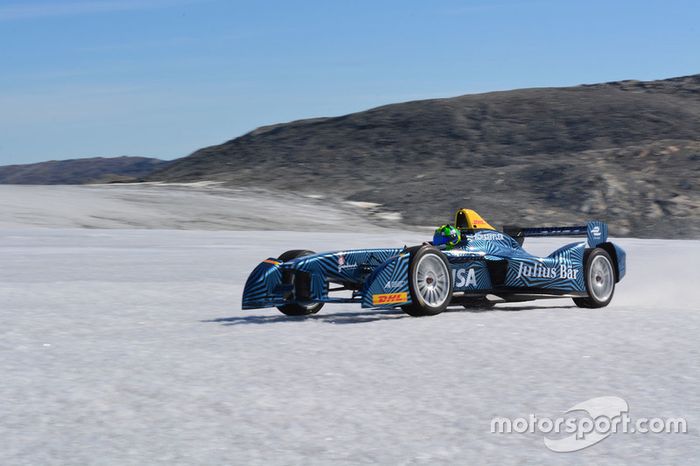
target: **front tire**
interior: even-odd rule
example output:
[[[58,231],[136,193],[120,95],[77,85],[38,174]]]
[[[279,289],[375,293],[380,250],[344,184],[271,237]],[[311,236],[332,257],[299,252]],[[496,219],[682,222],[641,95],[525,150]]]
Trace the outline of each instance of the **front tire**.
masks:
[[[409,289],[413,303],[402,306],[403,311],[414,317],[436,315],[444,311],[449,304],[452,296],[453,284],[449,263],[445,255],[438,249],[430,245],[424,245],[412,249],[408,273],[409,279]]]
[[[311,302],[307,303],[301,302],[296,303],[292,303],[280,306],[277,307],[279,311],[288,316],[303,316],[315,314],[323,307],[323,303],[315,303]],[[281,254],[278,258],[279,260],[285,262],[296,258],[316,254],[312,251],[308,250],[291,250]],[[308,291],[310,287],[310,280],[307,274],[296,277],[295,285],[297,289],[303,289]]]
[[[585,252],[584,258],[584,278],[588,297],[578,298],[573,298],[574,303],[579,307],[584,308],[601,308],[607,306],[612,299],[615,287],[615,275],[613,262],[607,252],[600,248],[595,248]]]

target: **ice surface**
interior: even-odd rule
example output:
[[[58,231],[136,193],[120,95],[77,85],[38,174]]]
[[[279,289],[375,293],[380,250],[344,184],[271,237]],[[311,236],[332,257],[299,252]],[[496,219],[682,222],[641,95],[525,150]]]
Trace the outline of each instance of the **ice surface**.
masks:
[[[268,230],[334,231],[353,228],[376,229],[372,224],[358,215],[363,208],[346,204],[343,209],[329,207],[330,202],[310,196],[221,188],[217,184],[197,183],[168,185],[167,184],[128,184],[73,186],[46,186],[0,185],[0,228],[19,228],[30,226],[49,228],[83,228],[126,229],[141,228],[215,230],[237,230],[258,228]],[[381,223],[387,223],[383,217],[375,217]]]
[[[240,311],[240,296],[245,278],[259,260],[296,247],[321,250],[414,244],[426,238],[420,233],[360,228],[361,220],[346,228],[342,219],[327,231],[204,231],[29,228],[13,217],[13,226],[0,229],[0,465],[105,464],[114,465],[175,464],[562,464],[692,464],[700,454],[700,303],[700,241],[619,240],[628,252],[628,274],[607,309],[579,310],[567,299],[514,304],[485,311],[453,310],[431,318],[411,318],[398,311],[367,311],[353,305],[327,305],[316,317],[291,319],[273,310]],[[540,434],[490,434],[491,417],[560,416],[574,404],[598,396],[620,396],[630,404],[631,417],[686,417],[689,434],[616,434],[584,451],[563,454],[547,451]],[[534,252],[547,252],[563,242],[542,239],[525,243]],[[37,214],[29,203],[25,214]],[[81,209],[94,208],[87,199]]]

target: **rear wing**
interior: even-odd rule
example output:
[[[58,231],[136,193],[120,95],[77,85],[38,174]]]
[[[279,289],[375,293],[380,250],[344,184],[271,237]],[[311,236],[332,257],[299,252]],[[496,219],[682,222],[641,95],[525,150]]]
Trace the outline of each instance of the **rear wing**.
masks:
[[[557,227],[533,227],[527,228],[515,226],[503,226],[503,232],[516,240],[521,245],[523,244],[525,237],[542,237],[565,236],[586,236],[590,247],[594,247],[607,241],[608,232],[608,228],[606,223],[599,221],[589,221],[586,225]]]

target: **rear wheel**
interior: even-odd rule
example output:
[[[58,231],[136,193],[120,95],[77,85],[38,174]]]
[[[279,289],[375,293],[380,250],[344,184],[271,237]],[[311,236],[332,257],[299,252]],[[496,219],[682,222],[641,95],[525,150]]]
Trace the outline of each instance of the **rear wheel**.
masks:
[[[584,271],[584,278],[588,297],[580,298],[573,298],[574,303],[579,307],[586,308],[601,308],[607,306],[613,297],[615,285],[615,275],[612,261],[608,253],[604,250],[600,248],[595,248],[586,252],[584,259],[585,264]]]
[[[448,261],[444,254],[434,247],[429,245],[425,245],[411,249],[411,259],[409,267],[409,288],[411,295],[412,303],[402,306],[403,311],[415,317],[440,314],[448,305],[452,297],[453,284]]]
[[[318,313],[323,306],[323,303],[306,302],[302,301],[276,307],[284,314],[290,316],[303,316]],[[295,296],[301,293],[304,297],[310,295],[310,278],[308,274],[303,273],[296,276],[294,281],[295,285]],[[291,250],[281,254],[278,258],[279,260],[285,262],[296,258],[316,254],[312,251],[308,250]]]

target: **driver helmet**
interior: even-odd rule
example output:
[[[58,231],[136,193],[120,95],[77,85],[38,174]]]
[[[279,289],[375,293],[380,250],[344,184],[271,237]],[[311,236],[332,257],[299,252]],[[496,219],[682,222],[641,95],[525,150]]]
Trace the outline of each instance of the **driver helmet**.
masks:
[[[436,246],[445,245],[447,249],[451,249],[459,243],[461,239],[461,235],[460,230],[455,227],[451,225],[442,225],[436,229],[433,238],[433,245]]]

